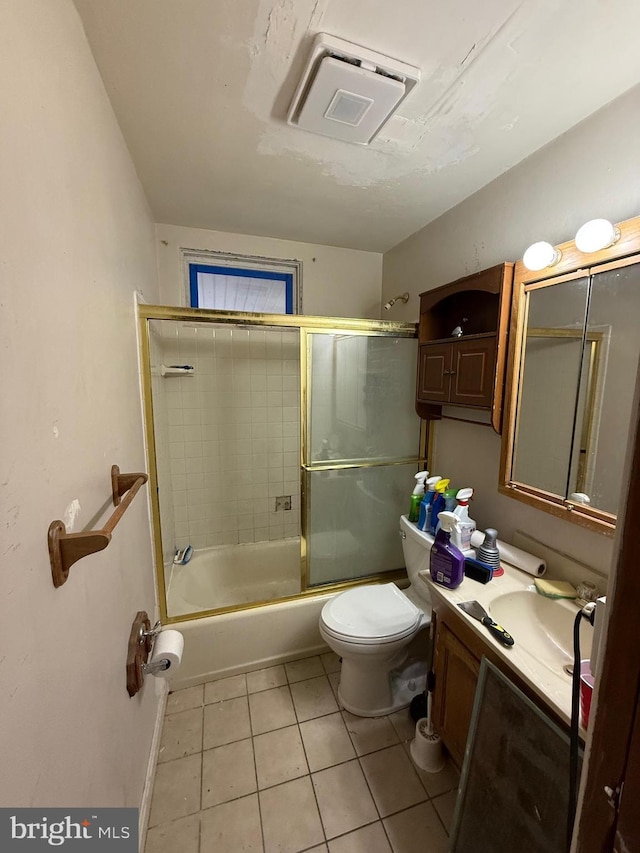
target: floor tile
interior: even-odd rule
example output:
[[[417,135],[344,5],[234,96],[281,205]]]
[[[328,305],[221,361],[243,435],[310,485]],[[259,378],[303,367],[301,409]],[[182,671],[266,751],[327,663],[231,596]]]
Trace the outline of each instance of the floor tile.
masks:
[[[341,661],[338,655],[333,652],[329,652],[321,655],[320,657],[325,673],[329,674],[335,672],[339,672],[341,668]]]
[[[413,740],[415,733],[415,729],[416,723],[412,718],[408,709],[403,709],[392,714],[388,717],[396,732],[400,741],[404,742]]]
[[[324,836],[311,782],[309,777],[303,777],[260,792],[259,795],[263,826],[265,853],[294,853],[324,842]],[[208,853],[203,847],[202,853]]]
[[[326,674],[320,659],[320,658],[317,656],[295,661],[285,664],[285,670],[289,683],[297,682],[306,679]]]
[[[283,665],[279,665],[252,672],[246,674],[248,693],[250,694],[284,685],[287,683],[286,673]]]
[[[384,819],[383,822],[392,846],[394,853],[447,853],[449,845],[449,840],[440,823],[433,807],[430,803],[423,803]]]
[[[355,758],[356,754],[342,717],[341,713],[335,713],[310,720],[300,724],[300,729],[310,770],[314,772]]]
[[[329,842],[329,853],[391,853],[392,849],[390,845],[382,823],[379,821]]]
[[[409,744],[405,744],[406,751],[416,772],[420,778],[424,786],[427,793],[430,797],[439,797],[440,795],[456,789],[460,783],[460,775],[452,763],[448,761],[439,773],[429,773],[414,764],[409,749]]]
[[[165,716],[163,724],[160,746],[158,756],[159,763],[193,754],[202,750],[203,725],[203,717],[202,706],[194,709],[187,710]]]
[[[398,743],[398,737],[396,731],[389,720],[385,717],[359,717],[344,711],[343,718],[348,732],[352,739],[357,755],[363,755]]]
[[[201,707],[203,703],[203,685],[202,684],[187,688],[170,693],[167,699],[166,714],[170,714],[194,708]]]
[[[257,790],[252,740],[250,738],[214,748],[203,753],[202,797],[202,810],[220,804],[253,793]]]
[[[251,717],[251,725],[254,736],[269,731],[295,724],[296,719],[289,687],[285,686],[250,695],[249,702]]]
[[[203,746],[205,750],[221,745],[250,737],[251,733],[247,697],[239,697],[215,704],[205,705],[204,712],[204,727]]]
[[[328,853],[328,848],[326,844],[321,844],[323,845],[315,846],[304,852],[306,853]]]
[[[259,788],[262,789],[283,783],[309,773],[298,725],[260,734],[254,738],[255,762]]]
[[[174,821],[151,828],[148,832],[144,849],[145,853],[174,853],[178,850],[182,853],[198,853],[200,836],[200,817],[198,813]]]
[[[329,673],[328,678],[332,691],[337,701],[338,701],[338,688],[340,680],[340,671]]]
[[[198,812],[200,808],[201,767],[202,755],[199,753],[158,765],[156,772],[151,806],[149,823],[150,827]]]
[[[378,814],[359,763],[355,760],[312,774],[312,778],[320,812],[327,838],[332,838],[355,829],[378,819]]]
[[[252,795],[216,806],[201,813],[201,840],[200,853],[241,853],[248,851],[259,853],[263,850],[258,799],[256,793]]]
[[[426,799],[425,791],[401,745],[397,745],[363,757],[360,760],[368,783],[381,816],[384,817],[402,809],[407,808]]]
[[[438,796],[431,801],[448,833],[452,830],[453,819],[458,792],[456,789],[445,794]]]
[[[337,711],[338,707],[326,675],[317,678],[313,678],[300,682],[291,685],[291,693],[297,717],[300,722]]]
[[[206,683],[204,686],[204,700],[205,704],[209,704],[243,696],[247,694],[246,676],[242,674]]]

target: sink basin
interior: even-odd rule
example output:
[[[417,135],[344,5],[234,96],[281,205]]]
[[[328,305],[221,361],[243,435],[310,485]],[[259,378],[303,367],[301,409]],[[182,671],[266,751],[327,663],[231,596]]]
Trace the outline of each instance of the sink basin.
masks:
[[[557,672],[573,662],[573,627],[577,609],[573,603],[565,599],[551,599],[540,595],[534,590],[521,590],[500,595],[491,602],[489,608],[490,616],[512,634],[518,647],[526,651],[551,670]],[[593,630],[588,621],[583,619],[580,628],[580,653],[582,659],[590,659]]]

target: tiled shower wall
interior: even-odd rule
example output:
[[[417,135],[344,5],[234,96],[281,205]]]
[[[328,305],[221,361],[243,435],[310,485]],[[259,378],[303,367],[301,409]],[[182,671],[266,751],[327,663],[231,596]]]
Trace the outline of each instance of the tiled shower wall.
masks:
[[[168,447],[157,452],[168,454],[173,502],[175,547],[191,546],[198,548],[273,540],[299,535],[300,517],[300,392],[299,335],[297,331],[243,329],[162,320],[163,364],[193,364],[195,374],[165,377]],[[291,511],[275,510],[276,496],[291,496]]]

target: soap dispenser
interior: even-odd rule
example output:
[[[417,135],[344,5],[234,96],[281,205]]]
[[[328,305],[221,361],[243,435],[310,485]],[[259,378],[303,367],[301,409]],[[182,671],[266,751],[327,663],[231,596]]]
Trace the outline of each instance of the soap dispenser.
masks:
[[[440,514],[440,529],[437,534],[430,553],[430,573],[434,582],[451,589],[457,588],[463,582],[465,571],[465,558],[461,551],[451,542],[451,535],[458,527],[458,519],[455,514],[443,510]]]

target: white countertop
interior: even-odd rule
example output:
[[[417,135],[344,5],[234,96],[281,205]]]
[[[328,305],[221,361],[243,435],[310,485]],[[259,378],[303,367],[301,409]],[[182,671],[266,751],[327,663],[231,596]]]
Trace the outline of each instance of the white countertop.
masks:
[[[499,657],[511,666],[528,686],[569,725],[571,714],[571,677],[563,671],[561,665],[554,669],[536,657],[533,650],[528,650],[525,644],[518,642],[518,626],[516,617],[512,623],[501,619],[501,624],[514,637],[515,643],[512,647],[503,646],[481,623],[464,612],[457,604],[472,600],[478,601],[491,616],[491,602],[500,595],[524,590],[535,591],[533,577],[513,567],[503,563],[504,575],[493,579],[485,585],[466,577],[458,588],[451,590],[433,582],[428,571],[420,572],[419,578],[427,584],[432,603],[440,602],[452,608],[482,640],[488,644]],[[579,607],[570,600],[559,600],[553,604],[570,610],[569,616],[572,620]],[[584,739],[586,732],[581,727],[580,734]]]

